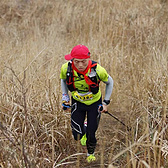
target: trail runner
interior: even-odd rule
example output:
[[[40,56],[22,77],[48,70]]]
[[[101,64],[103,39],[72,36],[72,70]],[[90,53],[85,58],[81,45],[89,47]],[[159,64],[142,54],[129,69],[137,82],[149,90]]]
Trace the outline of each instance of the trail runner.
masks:
[[[67,107],[71,107],[71,124],[72,132],[75,140],[80,140],[82,145],[86,145],[87,149],[87,160],[89,163],[96,160],[95,154],[94,154],[96,146],[97,141],[95,136],[98,126],[101,114],[101,112],[107,111],[107,106],[110,102],[110,97],[112,93],[113,87],[113,80],[111,76],[107,73],[105,69],[96,62],[90,59],[90,54],[89,50],[86,46],[82,45],[77,45],[72,49],[71,54],[65,55],[65,59],[69,61],[62,65],[61,70],[60,76],[61,80],[62,96],[62,105],[64,110]],[[106,87],[104,99],[102,102],[102,96],[99,85],[101,81],[105,83]],[[68,91],[68,89],[71,93],[71,106],[70,105],[70,97]],[[102,111],[100,111],[100,106],[104,107]],[[87,125],[85,122],[85,117],[87,120]]]

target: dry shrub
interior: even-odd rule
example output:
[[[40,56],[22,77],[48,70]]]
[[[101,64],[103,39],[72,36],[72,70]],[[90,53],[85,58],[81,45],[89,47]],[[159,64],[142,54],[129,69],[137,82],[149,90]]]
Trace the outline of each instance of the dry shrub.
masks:
[[[1,144],[0,159],[1,167],[82,167],[108,167],[146,167],[164,167],[168,166],[167,157],[168,152],[167,148],[168,144],[167,126],[168,108],[167,110],[168,90],[167,86],[168,80],[167,68],[168,56],[168,42],[167,35],[168,27],[167,2],[155,0],[117,1],[104,0],[98,1],[56,0],[42,1],[22,0],[8,1],[2,0],[0,10],[0,88],[0,116]],[[109,111],[114,114],[132,128],[132,132],[127,132],[123,126],[112,118],[103,114],[97,134],[98,140],[98,145],[96,150],[97,162],[89,166],[85,161],[85,156],[86,150],[76,144],[71,134],[70,123],[70,112],[61,111],[61,91],[59,75],[61,65],[65,62],[63,58],[65,54],[69,53],[72,47],[80,43],[87,45],[90,49],[92,58],[106,68],[108,72],[114,79],[114,88]],[[104,93],[103,85],[101,83],[102,93]]]

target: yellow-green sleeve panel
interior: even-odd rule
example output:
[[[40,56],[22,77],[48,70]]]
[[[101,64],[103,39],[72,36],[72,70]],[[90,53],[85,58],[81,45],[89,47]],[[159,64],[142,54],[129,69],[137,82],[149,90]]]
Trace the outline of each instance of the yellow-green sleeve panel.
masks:
[[[103,67],[98,64],[97,65],[96,71],[101,81],[106,82],[108,81],[108,76],[109,76],[107,72]]]
[[[62,79],[66,79],[66,75],[68,66],[68,62],[66,62],[66,63],[62,65],[60,75],[61,80]]]

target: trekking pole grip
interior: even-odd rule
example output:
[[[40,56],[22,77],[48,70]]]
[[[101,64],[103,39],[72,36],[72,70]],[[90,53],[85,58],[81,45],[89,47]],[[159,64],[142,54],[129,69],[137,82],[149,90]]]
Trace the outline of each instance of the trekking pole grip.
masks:
[[[62,105],[63,106],[63,110],[68,110],[66,109],[72,107],[68,104],[67,106],[64,102]]]
[[[102,111],[103,110],[103,106],[101,104],[100,111]]]

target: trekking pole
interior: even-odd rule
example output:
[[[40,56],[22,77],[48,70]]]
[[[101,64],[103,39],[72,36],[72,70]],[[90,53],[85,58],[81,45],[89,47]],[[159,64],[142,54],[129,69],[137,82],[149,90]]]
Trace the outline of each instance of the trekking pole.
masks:
[[[107,111],[103,112],[109,115],[118,121],[123,125],[126,127],[127,127],[127,131],[131,131],[131,128],[126,125],[125,123],[120,120],[115,116]],[[103,109],[102,105],[100,108],[100,111],[104,110]]]
[[[126,127],[127,127],[127,131],[131,131],[131,128],[126,125],[125,123],[120,120],[115,116],[107,111],[103,112],[109,115],[118,121],[123,125]],[[63,102],[62,107],[63,105],[63,110],[67,110],[65,109],[70,108],[72,107],[69,105],[65,105]],[[103,106],[101,106],[100,109],[101,112],[103,110]]]
[[[118,121],[123,125],[126,127],[127,127],[127,131],[131,131],[131,128],[126,125],[125,123],[120,120],[115,116],[107,111],[104,113],[108,114]]]

